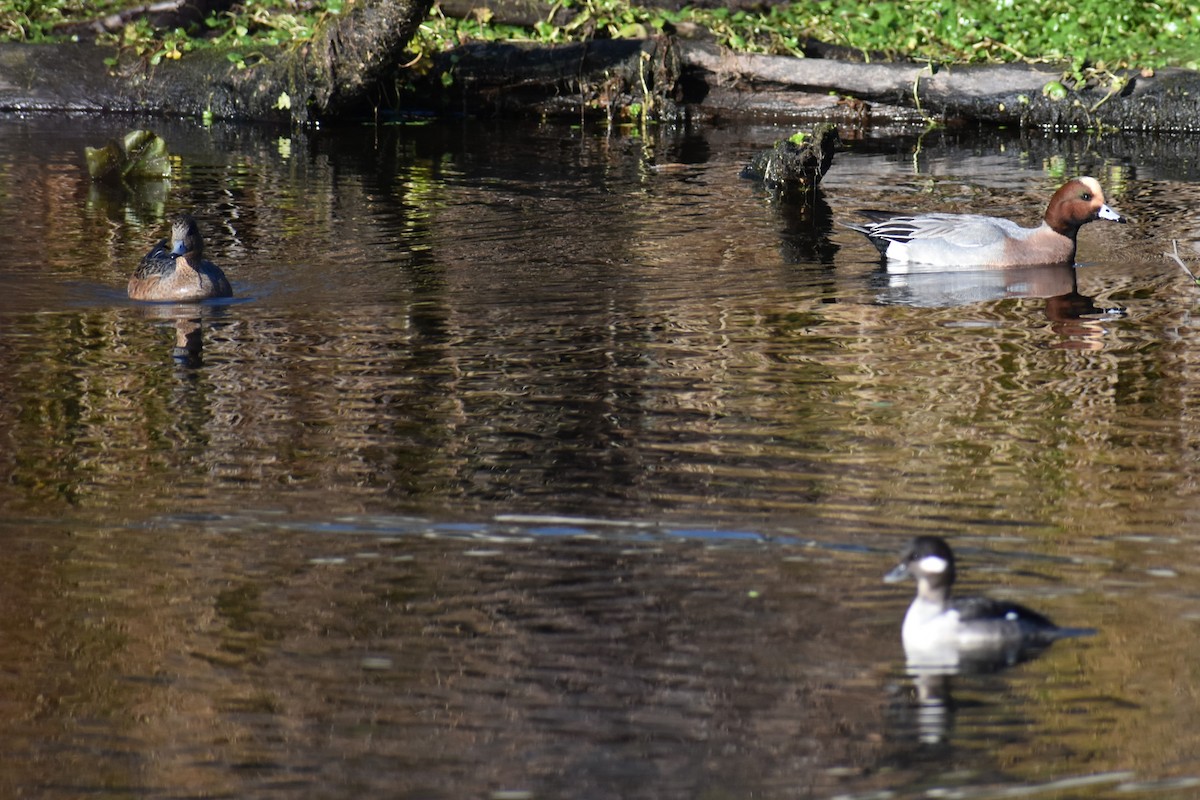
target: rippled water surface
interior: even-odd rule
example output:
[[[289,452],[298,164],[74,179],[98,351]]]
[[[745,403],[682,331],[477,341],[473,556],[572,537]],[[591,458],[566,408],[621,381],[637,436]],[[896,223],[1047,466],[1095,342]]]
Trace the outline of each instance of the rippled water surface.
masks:
[[[737,172],[755,151],[792,131],[767,125],[630,131],[474,122],[295,133],[121,118],[9,117],[0,119],[0,622],[0,793],[6,796],[539,798],[1192,797],[1200,785],[1200,411],[1200,335],[1191,320],[1200,292],[1164,251],[1200,268],[1200,172],[1194,140],[1066,137],[986,131],[848,138],[814,206],[776,205]],[[1065,175],[1095,174],[1131,225],[1092,224],[1080,234],[1079,267],[971,274],[888,274],[862,236],[841,226],[858,207],[971,210],[1033,222]],[[967,587],[1035,606],[1060,622],[1100,630],[1008,670],[950,677],[909,676],[897,631],[912,588],[879,583],[904,541],[923,532],[951,538]],[[178,210],[193,210],[236,292],[233,301],[192,307],[135,305],[124,298],[126,278]],[[125,191],[90,185],[81,150],[150,123],[174,153],[172,181]]]

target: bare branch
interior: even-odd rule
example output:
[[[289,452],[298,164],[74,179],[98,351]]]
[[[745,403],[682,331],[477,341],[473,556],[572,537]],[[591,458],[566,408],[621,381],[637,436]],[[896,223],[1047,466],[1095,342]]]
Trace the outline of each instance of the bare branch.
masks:
[[[1200,281],[1197,277],[1186,265],[1180,256],[1178,250],[1178,240],[1172,239],[1173,252],[1163,254],[1173,259],[1195,284],[1200,285]]]

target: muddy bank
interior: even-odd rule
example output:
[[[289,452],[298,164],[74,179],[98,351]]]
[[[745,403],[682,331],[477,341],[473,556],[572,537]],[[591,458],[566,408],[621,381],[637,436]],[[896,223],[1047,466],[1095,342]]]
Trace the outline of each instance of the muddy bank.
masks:
[[[153,68],[136,65],[113,69],[105,64],[113,49],[83,43],[55,45],[0,45],[0,110],[139,112],[298,123],[419,111],[447,114],[517,114],[590,116],[622,121],[768,117],[781,120],[830,120],[859,125],[927,121],[985,123],[1068,129],[1191,131],[1200,129],[1200,73],[1179,69],[1163,70],[1152,76],[1129,73],[1119,93],[1100,86],[1053,95],[1045,90],[1060,79],[1060,71],[1045,65],[1002,65],[935,69],[915,63],[864,63],[834,58],[800,58],[729,53],[703,37],[664,35],[645,39],[601,40],[552,46],[523,43],[473,43],[439,55],[419,73],[409,69],[405,43],[427,6],[420,2],[363,4],[371,13],[345,19],[306,48],[280,53],[246,69],[233,68],[223,53],[204,50]]]

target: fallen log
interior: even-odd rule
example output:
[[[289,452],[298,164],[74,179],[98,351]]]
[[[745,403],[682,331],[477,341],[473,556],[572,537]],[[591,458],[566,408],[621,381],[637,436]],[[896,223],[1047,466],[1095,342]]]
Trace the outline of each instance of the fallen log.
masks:
[[[1061,71],[1049,65],[1004,64],[977,66],[936,67],[913,63],[858,63],[829,59],[814,59],[729,53],[706,43],[686,43],[680,48],[684,70],[700,71],[703,81],[717,85],[735,83],[776,92],[761,110],[776,115],[782,113],[777,94],[781,89],[812,95],[836,94],[866,102],[886,104],[885,116],[894,116],[897,108],[905,108],[942,121],[961,120],[1057,128],[1194,131],[1200,126],[1200,73],[1187,69],[1166,69],[1154,74],[1123,73],[1117,90],[1095,85],[1057,95],[1046,89],[1060,84]],[[748,102],[740,110],[753,113],[756,108]],[[809,117],[809,111],[801,104],[798,116]]]
[[[1193,130],[1200,126],[1200,73],[1174,68],[1151,75],[1124,73],[1118,90],[1093,85],[1071,92],[1061,85],[1062,70],[1049,65],[1012,64],[942,67],[908,62],[866,63],[829,59],[730,53],[711,42],[661,36],[651,40],[601,40],[569,45],[547,46],[528,43],[492,43],[467,45],[436,57],[433,70],[407,100],[442,108],[487,111],[582,114],[602,109],[611,119],[614,104],[654,107],[661,116],[763,116],[801,121],[828,119],[860,122],[967,121],[1064,129]],[[670,69],[655,70],[653,83],[641,84],[645,61],[664,53]]]
[[[1019,122],[1021,97],[1041,96],[1042,88],[1060,74],[1045,68],[1006,66],[931,71],[927,65],[908,63],[873,64],[836,60],[731,53],[712,44],[662,36],[652,40],[601,40],[549,47],[530,43],[484,43],[467,45],[439,55],[412,103],[433,100],[441,107],[515,112],[528,107],[542,114],[559,112],[580,113],[603,108],[612,117],[612,105],[646,104],[646,90],[658,92],[649,105],[665,117],[685,111],[694,115],[764,115],[797,119],[866,118],[863,103],[870,103],[872,117],[916,122],[924,115],[981,117],[1003,122]],[[670,69],[655,71],[655,81],[642,87],[643,63],[665,52]]]
[[[706,74],[705,80],[722,84],[733,82],[784,87],[798,92],[826,94],[832,93],[893,106],[909,107],[934,115],[954,115],[966,112],[973,116],[986,113],[997,121],[1017,121],[1022,98],[1040,95],[1045,85],[1059,78],[1061,72],[1043,67],[1019,65],[995,65],[984,67],[933,68],[929,65],[916,63],[862,63],[829,59],[816,59],[732,53],[707,43],[686,43],[682,49],[683,64]]]
[[[462,19],[486,19],[490,24],[519,26],[532,29],[538,22],[547,22],[558,27],[564,27],[577,17],[578,11],[558,4],[552,4],[536,0],[487,0],[483,3],[479,0],[438,0],[438,7],[445,16]]]
[[[57,35],[74,36],[120,32],[126,25],[139,19],[146,19],[153,28],[161,30],[179,28],[190,29],[200,27],[209,16],[227,11],[234,5],[233,0],[158,0],[140,6],[124,9],[85,21],[61,23],[55,26],[54,31]]]

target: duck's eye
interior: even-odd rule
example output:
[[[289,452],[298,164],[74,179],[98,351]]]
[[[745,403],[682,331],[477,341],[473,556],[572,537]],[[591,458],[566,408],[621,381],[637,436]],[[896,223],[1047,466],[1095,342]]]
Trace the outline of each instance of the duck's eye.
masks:
[[[1092,193],[1086,191],[1081,194],[1081,199],[1089,202],[1092,198]]]

